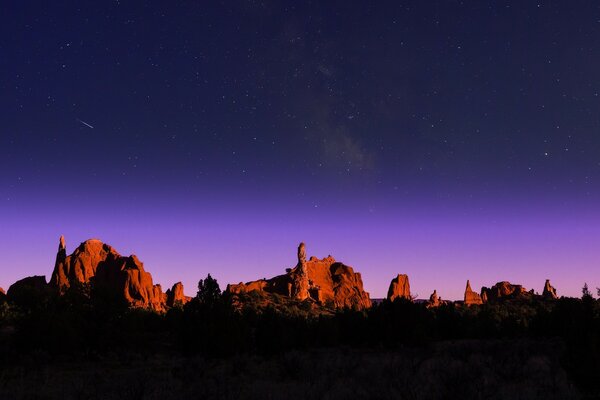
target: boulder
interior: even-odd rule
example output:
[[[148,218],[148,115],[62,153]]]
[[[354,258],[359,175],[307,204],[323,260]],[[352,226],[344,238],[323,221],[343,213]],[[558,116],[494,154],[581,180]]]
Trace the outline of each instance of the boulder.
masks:
[[[171,289],[167,289],[166,294],[166,305],[169,307],[173,307],[177,305],[183,305],[192,299],[189,297],[184,295],[184,288],[182,282],[176,282]]]
[[[533,295],[533,291],[528,291],[521,285],[516,284],[512,284],[507,281],[503,281],[497,283],[490,288],[482,287],[481,296],[485,298],[487,302],[495,302],[500,300],[520,298],[525,298]]]
[[[550,299],[554,299],[558,298],[556,290],[552,285],[551,287],[550,280],[546,279],[542,295],[545,298]]]
[[[389,287],[387,297],[388,300],[393,301],[397,298],[403,298],[407,300],[412,300],[410,292],[410,288],[409,279],[406,274],[398,274],[397,277],[392,280]]]
[[[464,297],[464,304],[467,305],[478,305],[483,304],[482,297],[471,289],[470,282],[468,279],[467,282]]]
[[[304,243],[300,243],[298,249],[296,266],[287,270],[285,274],[268,279],[264,279],[245,283],[227,285],[226,293],[233,294],[241,294],[256,291],[262,293],[270,293],[301,301],[308,300],[332,308],[350,308],[362,310],[371,307],[371,302],[368,293],[364,291],[360,273],[354,272],[353,268],[335,260],[331,255],[320,260],[314,256],[306,261],[306,252]]]
[[[134,255],[126,257],[120,255],[114,248],[96,239],[91,239],[84,242],[70,255],[66,256],[66,246],[64,238],[61,236],[54,270],[49,285],[62,294],[72,285],[76,283],[87,283],[93,281],[97,288],[105,290],[117,297],[126,301],[130,306],[148,308],[158,311],[164,310],[166,299],[159,285],[154,285],[151,274],[145,271],[142,262]]]
[[[21,279],[10,286],[6,295],[9,300],[19,305],[22,305],[28,307],[32,307],[39,303],[50,294],[48,288],[45,276],[32,276]]]

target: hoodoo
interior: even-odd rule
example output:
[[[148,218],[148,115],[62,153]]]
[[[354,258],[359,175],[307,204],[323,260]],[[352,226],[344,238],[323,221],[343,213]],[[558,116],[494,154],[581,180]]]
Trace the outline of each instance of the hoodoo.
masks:
[[[553,299],[554,299],[558,298],[556,290],[550,283],[550,279],[546,279],[542,295],[544,298]]]
[[[428,308],[432,308],[440,306],[442,303],[442,302],[438,295],[436,290],[434,290],[430,297],[428,302],[427,305]]]
[[[482,297],[471,289],[470,281],[468,279],[467,282],[464,297],[464,304],[467,305],[478,305],[483,304]]]
[[[387,297],[388,300],[393,301],[397,298],[403,298],[407,300],[412,300],[410,292],[410,288],[409,279],[406,274],[398,274],[397,277],[392,280],[389,287]]]
[[[267,279],[243,283],[227,285],[226,293],[237,294],[255,291],[270,294],[276,294],[302,301],[309,300],[333,308],[343,308],[364,309],[372,306],[368,293],[364,291],[361,275],[351,267],[335,260],[331,255],[320,260],[314,256],[307,260],[304,242],[299,244],[297,255],[297,263],[295,267],[288,270],[286,274]]]

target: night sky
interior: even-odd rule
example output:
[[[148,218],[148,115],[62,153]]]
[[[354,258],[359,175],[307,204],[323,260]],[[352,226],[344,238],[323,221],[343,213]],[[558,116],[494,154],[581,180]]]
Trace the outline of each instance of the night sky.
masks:
[[[443,299],[461,299],[467,278],[476,289],[505,279],[540,292],[547,277],[562,295],[578,296],[585,281],[593,288],[600,285],[600,9],[597,1],[433,2],[234,2],[14,2],[3,2],[0,17],[0,285],[6,289],[15,280],[33,274],[51,275],[59,236],[65,234],[69,253],[82,241],[96,236],[124,254],[136,253],[164,289],[180,279],[192,295],[198,280],[210,272],[222,285],[272,276],[295,264],[296,244],[305,240],[309,256],[333,256],[360,271],[371,297],[384,297],[390,280],[398,273],[408,273],[414,293],[426,298],[435,288]]]

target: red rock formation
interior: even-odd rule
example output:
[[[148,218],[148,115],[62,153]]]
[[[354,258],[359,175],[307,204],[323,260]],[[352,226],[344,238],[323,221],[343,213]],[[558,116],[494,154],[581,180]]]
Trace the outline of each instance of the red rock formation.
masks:
[[[6,299],[6,294],[3,288],[0,287],[0,302],[4,302]]]
[[[464,297],[464,304],[467,305],[479,305],[483,303],[481,296],[472,290],[470,285],[470,281],[468,279],[467,282]]]
[[[55,267],[50,282],[50,286],[58,289],[59,293],[63,293],[74,283],[87,283],[93,279],[95,284],[108,289],[126,301],[130,306],[149,308],[159,311],[164,309],[166,299],[159,285],[154,285],[151,274],[144,270],[143,265],[135,255],[127,257],[122,256],[110,246],[96,239],[91,239],[84,242],[70,255],[66,256],[65,238],[61,236]]]
[[[184,305],[192,299],[189,297],[184,295],[184,288],[182,282],[176,282],[171,289],[167,289],[166,294],[166,305],[169,307],[173,307],[177,305]]]
[[[387,297],[388,300],[393,301],[397,298],[403,298],[408,300],[412,300],[410,292],[410,288],[409,279],[407,275],[403,274],[398,274],[397,277],[392,280],[389,287]]]
[[[511,282],[503,281],[497,283],[490,288],[483,287],[481,291],[482,297],[486,297],[486,301],[493,302],[503,299],[509,299],[523,297],[527,297],[533,295],[533,291],[528,292],[522,285],[516,285],[509,283]]]
[[[432,308],[440,306],[442,303],[442,302],[438,295],[436,290],[434,290],[430,297],[428,302],[427,305],[428,308]]]
[[[551,299],[555,299],[558,298],[556,290],[550,283],[550,280],[546,279],[545,284],[542,295],[545,298]]]
[[[333,257],[329,256],[323,259],[312,257],[306,262],[305,246],[302,242],[298,249],[298,263],[285,274],[269,279],[265,279],[246,283],[232,284],[227,286],[226,292],[232,294],[246,293],[254,291],[277,294],[299,300],[304,300],[308,299],[333,308],[345,308],[364,309],[370,307],[371,303],[368,293],[364,291],[360,273],[355,273],[352,267],[336,261]]]

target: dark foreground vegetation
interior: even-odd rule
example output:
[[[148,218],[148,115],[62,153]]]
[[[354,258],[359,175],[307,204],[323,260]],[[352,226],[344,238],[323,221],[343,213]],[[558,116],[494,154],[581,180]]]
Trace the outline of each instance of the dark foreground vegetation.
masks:
[[[600,304],[587,291],[581,299],[567,298],[552,300],[514,300],[478,306],[443,305],[434,309],[407,301],[383,302],[364,312],[346,310],[333,313],[310,313],[310,303],[281,304],[260,309],[234,307],[231,298],[221,295],[218,285],[210,277],[200,282],[197,296],[184,306],[174,307],[164,314],[129,308],[86,285],[72,287],[67,294],[59,297],[49,293],[29,293],[11,302],[2,301],[0,305],[0,399],[165,399],[176,398],[253,399],[362,398],[433,399],[537,399],[600,398]]]

